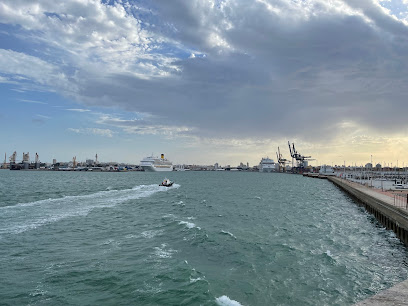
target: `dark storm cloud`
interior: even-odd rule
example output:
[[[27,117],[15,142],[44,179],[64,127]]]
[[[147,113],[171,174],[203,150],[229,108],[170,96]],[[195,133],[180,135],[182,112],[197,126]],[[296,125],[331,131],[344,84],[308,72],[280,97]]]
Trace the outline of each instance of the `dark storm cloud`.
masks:
[[[299,136],[314,139],[334,136],[339,122],[351,120],[378,129],[393,130],[405,124],[405,114],[394,110],[406,110],[405,101],[408,92],[405,86],[407,79],[406,26],[386,15],[377,7],[368,2],[347,1],[357,14],[344,13],[331,7],[316,6],[314,14],[305,14],[278,1],[274,2],[281,14],[268,11],[262,3],[233,1],[222,7],[211,8],[198,1],[162,1],[153,3],[162,22],[171,26],[167,33],[170,38],[191,49],[203,53],[204,57],[181,59],[173,63],[179,68],[179,73],[167,78],[157,78],[141,80],[132,76],[119,74],[108,76],[101,82],[84,82],[79,96],[89,103],[100,104],[102,91],[107,105],[113,102],[127,110],[147,112],[160,117],[160,123],[193,126],[201,136],[244,137],[287,137]]]
[[[221,1],[175,0],[171,1],[144,1],[138,4],[145,9],[127,9],[127,16],[117,3],[114,8],[86,6],[93,15],[100,12],[100,19],[95,18],[81,31],[62,32],[58,37],[67,36],[67,41],[58,38],[58,43],[68,49],[77,48],[66,59],[75,69],[75,73],[62,78],[64,93],[89,106],[115,106],[131,112],[149,113],[153,116],[143,121],[121,122],[136,127],[160,125],[187,127],[198,136],[211,137],[285,138],[302,137],[309,140],[329,139],[339,133],[338,127],[341,122],[353,122],[379,130],[392,132],[406,126],[405,113],[408,109],[407,94],[408,26],[390,16],[372,1],[266,1]],[[116,26],[101,33],[91,28],[100,21],[106,26],[109,16],[114,16]],[[90,48],[85,50],[88,57],[80,58],[82,43],[88,39]],[[85,13],[74,25],[78,28],[89,19]]]

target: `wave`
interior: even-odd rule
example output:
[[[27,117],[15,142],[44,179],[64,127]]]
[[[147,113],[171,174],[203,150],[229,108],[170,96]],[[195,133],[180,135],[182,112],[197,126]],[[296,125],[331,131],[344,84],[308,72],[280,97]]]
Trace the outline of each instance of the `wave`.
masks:
[[[216,298],[216,303],[221,306],[241,306],[243,305],[238,302],[229,298],[230,297],[223,295],[225,296],[223,296]]]
[[[196,278],[192,278],[190,275],[190,283],[194,283],[198,281],[207,281],[205,279],[200,277]]]
[[[141,233],[142,238],[143,237],[149,239],[154,238],[154,237],[163,233],[163,230],[148,230]]]
[[[165,243],[160,246],[162,247],[154,247],[155,251],[154,253],[156,257],[161,258],[172,258],[172,254],[179,252],[176,250],[170,249],[166,249],[167,247],[167,243],[166,245]]]
[[[221,230],[221,233],[224,234],[228,235],[234,238],[235,239],[237,239],[236,236],[231,233],[227,231]]]
[[[180,226],[181,225],[185,225],[185,226],[190,229],[195,228],[199,229],[200,231],[201,229],[201,228],[196,226],[194,223],[190,222],[183,221],[179,221]]]
[[[163,189],[156,185],[142,185],[136,186],[130,189],[118,190],[106,190],[86,195],[66,196],[25,203],[19,203],[15,205],[2,207],[0,209],[0,236],[3,234],[16,234],[35,229],[41,226],[59,221],[66,218],[80,216],[85,216],[94,209],[99,208],[112,207],[130,200],[134,200],[148,197],[158,192],[166,192],[168,189]],[[178,188],[177,186],[171,188]]]

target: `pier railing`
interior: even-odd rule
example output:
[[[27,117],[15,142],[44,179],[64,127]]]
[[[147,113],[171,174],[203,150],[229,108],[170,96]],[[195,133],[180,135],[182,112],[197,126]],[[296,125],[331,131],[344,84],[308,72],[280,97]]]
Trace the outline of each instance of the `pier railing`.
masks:
[[[399,208],[408,209],[408,195],[402,195],[394,194],[394,206],[398,207]]]

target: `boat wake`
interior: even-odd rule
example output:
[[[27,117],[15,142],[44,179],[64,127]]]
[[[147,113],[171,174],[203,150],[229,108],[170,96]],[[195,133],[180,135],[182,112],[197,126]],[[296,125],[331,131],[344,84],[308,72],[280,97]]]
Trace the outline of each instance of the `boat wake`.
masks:
[[[217,305],[224,306],[241,306],[243,305],[238,302],[229,298],[229,297],[225,295],[217,298],[216,297],[216,301]]]
[[[161,187],[155,184],[153,185],[140,185],[130,189],[118,190],[106,190],[86,195],[70,196],[64,196],[60,198],[53,198],[26,203],[21,203],[11,206],[0,207],[0,237],[6,234],[16,234],[35,229],[41,226],[59,221],[66,218],[80,216],[84,216],[94,209],[100,208],[113,207],[124,202],[141,198],[145,198],[159,192],[164,192],[170,189],[178,188],[180,184],[169,188]]]

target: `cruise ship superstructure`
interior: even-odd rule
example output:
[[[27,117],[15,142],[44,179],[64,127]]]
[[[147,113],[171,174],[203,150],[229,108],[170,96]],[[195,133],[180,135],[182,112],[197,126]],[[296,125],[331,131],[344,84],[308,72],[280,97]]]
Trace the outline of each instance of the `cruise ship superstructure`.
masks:
[[[266,157],[267,158],[262,158],[262,159],[259,165],[259,172],[274,172],[278,169],[276,169],[276,164],[273,159]]]
[[[154,172],[157,171],[173,171],[173,166],[172,162],[164,158],[164,154],[161,154],[161,157],[154,157],[153,155],[149,157],[145,157],[144,159],[140,161],[140,166],[146,171]]]

